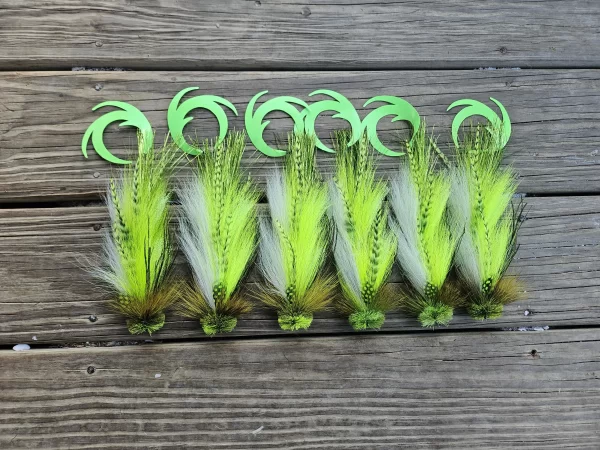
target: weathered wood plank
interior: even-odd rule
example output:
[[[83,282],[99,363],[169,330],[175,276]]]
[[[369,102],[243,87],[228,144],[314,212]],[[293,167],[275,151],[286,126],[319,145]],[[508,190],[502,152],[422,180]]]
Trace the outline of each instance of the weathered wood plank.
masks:
[[[222,341],[109,348],[34,350],[27,352],[0,351],[0,444],[3,448],[88,449],[144,448],[267,449],[457,448],[462,449],[516,448],[555,449],[596,449],[600,438],[600,332],[596,328],[532,333],[459,333]]]
[[[467,97],[487,101],[490,96],[500,99],[508,110],[514,123],[512,139],[507,150],[507,159],[522,174],[521,191],[531,193],[600,192],[600,160],[598,132],[600,117],[600,71],[551,71],[497,70],[493,71],[453,71],[431,72],[411,71],[361,72],[181,73],[170,72],[82,73],[60,72],[38,73],[0,73],[0,202],[97,198],[111,172],[116,168],[92,153],[89,160],[83,158],[80,147],[84,131],[102,112],[92,112],[92,106],[109,99],[127,101],[140,108],[158,130],[157,140],[162,140],[166,125],[166,110],[171,99],[182,88],[200,85],[201,92],[225,96],[237,106],[240,117],[230,119],[230,127],[243,128],[243,114],[248,101],[257,92],[268,89],[272,95],[293,95],[308,100],[307,94],[320,87],[337,90],[352,100],[362,118],[368,112],[359,107],[370,97],[383,94],[405,97],[440,134],[439,143],[448,152],[449,128],[454,112],[446,112],[447,106],[456,99]],[[114,125],[107,131],[105,142],[118,156],[135,147],[135,133]],[[260,183],[278,161],[248,149],[244,166]],[[217,134],[216,120],[201,110],[185,131],[193,136],[210,137]],[[292,128],[290,119],[275,115],[265,134],[267,139],[274,143],[273,133],[284,135]],[[396,136],[402,125],[393,125],[385,118],[380,125],[381,138],[390,145],[400,140]],[[346,126],[345,121],[333,120],[327,114],[316,122],[322,138],[334,129]],[[397,169],[397,158],[381,157],[381,173]],[[326,172],[331,172],[333,161],[331,155],[319,152],[319,165]]]
[[[537,68],[596,67],[600,56],[600,5],[595,0],[510,0],[493,0],[476,6],[470,0],[447,0],[443,2],[412,0],[399,2],[391,0],[354,1],[348,0],[301,3],[294,1],[178,0],[146,1],[112,0],[4,0],[0,17],[0,69],[63,69],[75,66],[116,66],[136,69],[223,70],[252,69],[338,69],[373,68],[406,69],[499,67],[530,67]]]
[[[36,342],[67,342],[133,339],[126,330],[123,319],[106,309],[104,295],[82,268],[88,259],[98,258],[107,215],[103,207],[0,210],[0,343]],[[508,306],[502,319],[489,322],[476,322],[459,313],[450,327],[457,329],[543,326],[596,325],[600,323],[600,306],[597,299],[600,294],[600,269],[597,263],[600,247],[600,197],[528,198],[528,218],[520,232],[520,248],[512,270],[521,276],[527,288],[527,300]],[[270,335],[280,333],[273,312],[259,308],[239,321],[236,335]],[[204,338],[197,323],[170,315],[164,329],[155,335],[155,339]],[[352,332],[345,319],[332,312],[317,315],[309,333]],[[389,314],[383,330],[413,330],[419,328],[415,320],[400,313]],[[397,282],[402,279],[396,271],[391,280]],[[258,281],[257,273],[250,273],[250,281]],[[89,316],[95,316],[96,321],[90,321]]]

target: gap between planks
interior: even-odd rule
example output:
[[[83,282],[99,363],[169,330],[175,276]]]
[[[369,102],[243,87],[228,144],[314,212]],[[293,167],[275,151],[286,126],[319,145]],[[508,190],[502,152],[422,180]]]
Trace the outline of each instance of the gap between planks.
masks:
[[[362,118],[368,111],[360,107],[367,99],[379,94],[396,95],[406,98],[439,133],[439,144],[448,155],[450,138],[448,131],[454,114],[446,111],[447,105],[461,97],[470,97],[486,102],[492,97],[500,99],[509,111],[513,125],[513,134],[506,151],[506,162],[512,164],[520,175],[520,192],[546,195],[583,193],[600,193],[600,178],[597,124],[600,119],[600,99],[596,86],[600,80],[600,71],[497,70],[493,71],[277,72],[218,73],[162,72],[64,72],[0,73],[0,203],[52,202],[99,199],[111,174],[118,168],[97,157],[90,147],[90,158],[86,161],[81,152],[81,140],[85,130],[101,113],[92,111],[93,106],[108,99],[127,101],[143,111],[157,131],[157,142],[161,142],[166,126],[166,112],[170,101],[178,90],[191,86],[201,86],[201,92],[224,96],[239,108],[240,117],[230,117],[230,127],[243,129],[243,110],[252,96],[263,89],[269,90],[269,96],[292,95],[308,100],[307,94],[318,88],[335,89],[350,98]],[[262,187],[266,176],[282,161],[258,154],[249,145],[241,165]],[[106,145],[121,157],[135,147],[135,132],[115,125],[108,128],[104,137]],[[216,136],[216,120],[200,109],[184,133],[205,137]],[[405,125],[389,123],[387,118],[381,121],[379,129],[382,140],[389,145],[400,143],[397,133],[406,133]],[[273,135],[285,136],[292,124],[282,114],[274,114],[265,136],[268,142],[274,142]],[[324,139],[331,130],[345,126],[345,122],[332,119],[327,113],[318,119],[317,130]],[[398,158],[380,157],[379,173],[385,177],[397,170]],[[334,157],[319,151],[318,166],[325,174],[332,174]],[[180,175],[190,173],[188,166]]]
[[[379,448],[448,448],[475,449],[523,447],[539,449],[592,448],[598,443],[600,415],[600,329],[581,329],[528,333],[502,333],[498,332],[423,334],[408,336],[376,335],[283,339],[266,339],[167,344],[109,348],[55,349],[22,352],[0,351],[0,443],[4,448],[89,449],[141,448],[264,449],[284,448],[297,450]]]
[[[0,210],[0,275],[3,285],[0,295],[0,344],[33,343],[45,344],[67,342],[144,340],[143,336],[132,337],[127,333],[123,319],[106,308],[106,297],[83,269],[86,257],[93,260],[99,254],[107,215],[104,207]],[[504,317],[496,321],[476,322],[458,312],[450,329],[472,328],[491,329],[543,326],[595,326],[600,324],[600,308],[595,300],[600,292],[600,274],[597,263],[600,240],[600,196],[584,197],[528,198],[528,218],[523,225],[519,238],[521,246],[510,272],[520,275],[527,287],[527,298],[523,301],[507,306]],[[241,318],[233,336],[281,334],[273,312],[258,305],[255,311]],[[152,338],[159,340],[205,339],[197,323],[168,315],[166,327]],[[313,326],[307,333],[330,334],[350,331],[347,320],[333,312],[315,315]],[[390,331],[419,330],[418,322],[402,313],[389,314],[383,329]],[[253,266],[248,277],[248,283],[256,282],[259,276]],[[396,268],[390,280],[395,283],[402,281]],[[184,261],[180,258],[177,266],[185,273]]]

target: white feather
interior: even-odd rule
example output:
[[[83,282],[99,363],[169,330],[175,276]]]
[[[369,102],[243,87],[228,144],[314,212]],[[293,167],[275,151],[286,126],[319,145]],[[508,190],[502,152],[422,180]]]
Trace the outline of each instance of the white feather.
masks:
[[[284,266],[284,262],[282,250],[279,238],[269,219],[261,218],[260,223],[260,233],[261,237],[259,249],[259,267],[264,277],[282,297],[286,297],[286,278]]]
[[[267,185],[266,192],[271,215],[272,219],[279,221],[286,230],[289,226],[288,220],[289,222],[286,197],[286,184],[282,172],[278,167],[274,172],[267,180]]]
[[[123,294],[128,292],[128,280],[117,248],[109,232],[107,232],[104,237],[103,248],[103,268],[97,267],[92,268],[91,271],[92,275],[113,287],[118,292]]]
[[[336,235],[334,249],[333,251],[334,257],[339,274],[346,285],[354,295],[356,299],[362,299],[361,292],[361,284],[358,270],[354,254],[352,250],[348,235],[345,231],[339,232],[339,229]]]
[[[346,218],[345,207],[342,195],[334,181],[330,180],[329,185],[328,183],[331,202],[330,211],[330,215],[333,219],[336,229],[333,252],[334,257],[339,274],[346,285],[354,295],[356,299],[361,299],[361,283],[358,269],[348,234],[346,228]]]
[[[121,293],[128,293],[128,278],[120,255],[117,247],[110,233],[106,231],[103,241],[103,268],[95,268],[91,271],[94,276],[110,285],[116,290]],[[117,222],[117,210],[113,201],[112,194],[109,187],[105,199],[109,213],[111,223]],[[119,179],[117,186],[117,195],[119,195],[121,187],[121,183]]]
[[[181,248],[192,270],[193,276],[199,290],[209,305],[214,309],[215,305],[213,294],[213,288],[218,271],[217,260],[211,234],[209,211],[206,200],[204,189],[200,180],[188,180],[177,190],[182,206],[182,214],[179,219],[180,230],[179,237]]]
[[[411,284],[422,295],[428,279],[428,272],[421,256],[417,227],[417,217],[419,209],[418,197],[411,180],[409,168],[402,164],[398,173],[391,179],[390,204],[394,217],[390,219],[390,226],[398,239],[398,249],[396,258],[406,276]]]
[[[470,285],[481,288],[479,261],[477,250],[473,242],[470,231],[471,213],[471,202],[467,176],[464,171],[455,169],[452,173],[452,190],[449,200],[449,205],[451,213],[451,220],[453,231],[456,236],[461,236],[455,257],[455,262],[458,270],[461,275]]]
[[[329,211],[330,211],[330,216],[333,220],[338,230],[346,231],[347,222],[346,211],[345,205],[341,193],[334,180],[330,180],[328,184],[329,195],[331,203]]]

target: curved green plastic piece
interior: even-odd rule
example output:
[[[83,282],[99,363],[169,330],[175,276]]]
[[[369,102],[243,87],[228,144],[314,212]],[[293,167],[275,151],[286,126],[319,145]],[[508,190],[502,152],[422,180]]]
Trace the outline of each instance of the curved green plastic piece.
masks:
[[[496,99],[490,97],[490,100],[494,102],[499,108],[502,114],[502,118],[488,106],[476,100],[468,99],[464,99],[453,102],[447,109],[447,111],[458,106],[468,106],[460,111],[455,117],[452,123],[452,136],[455,146],[459,148],[458,134],[459,128],[466,119],[473,116],[481,116],[488,120],[492,126],[501,129],[500,142],[499,141],[500,148],[504,148],[510,138],[511,132],[511,124],[509,116],[503,105]]]
[[[265,102],[254,111],[254,105],[259,98],[269,92],[265,90],[256,94],[251,100],[248,105],[245,112],[245,125],[247,134],[250,140],[257,150],[270,157],[280,157],[286,154],[285,150],[276,149],[271,147],[264,141],[263,136],[264,131],[270,122],[269,120],[263,121],[266,115],[274,111],[280,111],[285,113],[294,121],[294,132],[302,132],[304,129],[304,118],[308,105],[303,101],[294,97],[288,96],[282,96],[271,99]],[[300,110],[294,105],[299,105],[304,108]]]
[[[88,158],[87,149],[88,143],[91,137],[93,148],[100,157],[112,163],[119,164],[130,164],[131,161],[121,159],[113,155],[105,146],[103,140],[103,134],[106,127],[114,122],[121,121],[120,126],[130,126],[138,129],[144,140],[145,151],[153,146],[153,134],[151,125],[145,116],[139,109],[132,105],[124,102],[114,101],[107,101],[97,105],[91,110],[95,111],[100,108],[107,106],[112,106],[120,109],[105,114],[95,120],[87,129],[82,140],[82,152],[85,158]]]
[[[231,110],[237,117],[238,113],[234,105],[230,102],[222,97],[211,95],[200,95],[189,99],[180,104],[179,103],[185,94],[191,91],[198,90],[198,87],[190,87],[180,91],[173,99],[170,103],[168,108],[167,117],[169,131],[174,141],[181,150],[191,155],[197,155],[201,153],[202,149],[189,144],[186,140],[183,134],[184,127],[194,118],[187,115],[191,110],[202,108],[208,110],[216,117],[219,127],[219,134],[217,139],[217,143],[221,142],[226,136],[228,129],[228,121],[227,116],[223,108],[224,105]]]
[[[331,117],[345,120],[350,124],[352,132],[352,136],[348,146],[353,145],[360,137],[362,130],[362,124],[359,115],[351,102],[344,96],[334,91],[323,89],[311,92],[310,97],[321,94],[331,98],[313,103],[307,108],[305,122],[305,131],[309,134],[313,134],[316,136],[315,129],[315,122],[320,113],[326,111],[336,111],[337,113]],[[330,153],[334,153],[334,150],[326,146],[316,137],[316,144],[317,148]]]
[[[368,114],[362,122],[362,133],[366,128],[368,138],[372,146],[379,152],[388,156],[399,156],[404,155],[404,152],[398,152],[388,149],[380,140],[377,134],[377,123],[384,117],[390,115],[396,116],[391,121],[392,123],[398,121],[406,121],[412,126],[411,142],[420,126],[420,116],[414,107],[409,103],[401,98],[393,96],[377,96],[368,100],[363,106],[365,107],[374,102],[385,102],[388,104],[380,106]]]

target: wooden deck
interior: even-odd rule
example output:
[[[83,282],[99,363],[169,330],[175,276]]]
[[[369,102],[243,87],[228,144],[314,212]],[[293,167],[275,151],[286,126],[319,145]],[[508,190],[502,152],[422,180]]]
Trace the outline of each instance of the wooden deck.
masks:
[[[600,2],[589,0],[313,1],[171,0],[3,0],[0,4],[0,449],[375,449],[600,448]],[[381,332],[354,334],[345,320],[332,313],[318,315],[307,333],[282,334],[272,312],[259,307],[242,320],[230,336],[207,339],[195,323],[172,316],[153,338],[129,336],[122,319],[106,309],[104,296],[82,268],[87,258],[97,257],[108,215],[99,198],[113,167],[93,154],[84,160],[80,147],[84,130],[97,116],[91,108],[105,99],[128,101],[144,111],[160,137],[165,134],[167,104],[180,89],[198,85],[203,92],[228,97],[242,112],[252,95],[262,90],[304,98],[316,88],[334,89],[346,95],[358,109],[373,95],[398,95],[410,101],[429,124],[436,125],[444,151],[450,139],[448,105],[457,98],[499,99],[508,109],[514,126],[507,157],[521,175],[520,189],[529,207],[519,238],[521,247],[511,268],[527,285],[527,300],[508,306],[503,319],[476,323],[460,313],[450,327],[429,332],[401,313],[390,314]],[[277,162],[248,150],[243,164],[260,183]],[[134,134],[111,127],[104,142],[122,152],[133,145]],[[216,135],[216,122],[200,112],[193,122],[200,136]],[[276,115],[268,130],[283,133],[292,122]],[[381,158],[380,173],[384,177],[397,167],[397,159]],[[380,134],[390,143],[397,126],[381,123]],[[325,116],[317,123],[322,134],[337,124]],[[333,159],[320,152],[319,166],[331,172]],[[18,343],[30,343],[31,351],[15,352],[11,348]],[[230,124],[240,129],[244,121],[236,118]],[[391,282],[402,282],[396,271]]]

